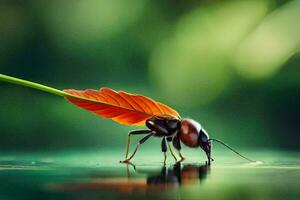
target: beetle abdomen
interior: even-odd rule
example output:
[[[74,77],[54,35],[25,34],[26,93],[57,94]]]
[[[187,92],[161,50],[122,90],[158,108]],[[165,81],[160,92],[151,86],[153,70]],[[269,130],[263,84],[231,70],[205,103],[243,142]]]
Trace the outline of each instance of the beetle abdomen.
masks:
[[[191,119],[183,119],[180,124],[180,130],[179,134],[180,136],[180,140],[186,145],[190,147],[198,147],[199,145],[199,132],[201,129],[201,128],[200,124],[195,121]]]

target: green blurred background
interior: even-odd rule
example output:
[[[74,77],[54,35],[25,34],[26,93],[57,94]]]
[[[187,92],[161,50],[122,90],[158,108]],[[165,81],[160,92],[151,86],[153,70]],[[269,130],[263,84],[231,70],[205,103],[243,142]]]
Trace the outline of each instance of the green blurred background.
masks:
[[[1,0],[0,5],[0,73],[37,82],[61,89],[72,88],[79,89],[107,87],[132,93],[144,94],[173,107],[185,117],[190,117],[200,122],[212,137],[222,139],[236,147],[299,150],[300,110],[300,23],[300,0],[259,0],[239,1],[205,0],[176,1],[168,0],[56,0],[48,1],[30,0],[26,1],[10,0]],[[136,127],[126,127],[98,117],[69,103],[62,98],[31,89],[0,82],[1,97],[0,128],[1,133],[0,150],[39,150],[97,148],[124,148],[128,132]],[[159,140],[154,140],[145,145],[150,148],[158,145]]]

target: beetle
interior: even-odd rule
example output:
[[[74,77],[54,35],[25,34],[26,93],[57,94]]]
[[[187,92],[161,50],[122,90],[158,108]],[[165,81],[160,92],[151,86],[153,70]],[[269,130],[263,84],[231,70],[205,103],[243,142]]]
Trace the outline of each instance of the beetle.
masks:
[[[126,153],[125,160],[119,162],[124,163],[130,163],[130,160],[133,158],[141,144],[145,142],[151,137],[158,137],[162,138],[161,143],[161,150],[164,156],[164,164],[165,166],[167,157],[166,154],[168,147],[171,154],[176,162],[182,162],[185,158],[181,152],[181,143],[183,143],[187,146],[191,148],[200,148],[206,153],[207,159],[206,165],[207,163],[209,166],[214,159],[211,157],[212,143],[211,141],[215,141],[223,145],[241,157],[251,162],[258,162],[244,156],[222,141],[217,139],[209,138],[209,136],[205,129],[196,121],[192,119],[179,119],[169,115],[162,115],[158,116],[154,116],[146,120],[146,126],[150,129],[146,130],[136,130],[128,132],[128,139],[126,149]],[[138,142],[132,154],[128,157],[129,148],[131,139],[130,140],[131,135],[147,135],[138,141]],[[170,141],[176,150],[177,148],[180,158],[178,161],[172,149]]]
[[[154,116],[146,120],[146,126],[150,129],[146,130],[137,130],[129,132],[127,145],[126,152],[126,160],[120,161],[125,163],[130,161],[134,156],[138,149],[140,145],[147,141],[151,137],[158,137],[162,138],[161,143],[161,150],[164,156],[164,163],[166,163],[166,153],[168,147],[172,155],[176,162],[177,160],[170,144],[171,141],[174,148],[178,150],[180,158],[179,163],[185,159],[181,152],[181,142],[191,148],[200,148],[206,153],[208,161],[207,160],[208,165],[212,159],[211,156],[211,141],[207,133],[203,127],[199,123],[192,119],[179,119],[169,115],[161,115],[159,116]],[[128,153],[130,144],[130,135],[140,135],[145,134],[146,136],[141,139],[137,144],[134,151],[130,157],[128,157]]]

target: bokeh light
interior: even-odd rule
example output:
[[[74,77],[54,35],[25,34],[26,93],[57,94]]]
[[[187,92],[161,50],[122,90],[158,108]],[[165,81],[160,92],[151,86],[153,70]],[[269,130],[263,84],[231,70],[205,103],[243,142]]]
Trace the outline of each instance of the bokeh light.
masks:
[[[174,33],[168,40],[164,41],[156,48],[150,63],[152,79],[157,83],[157,88],[160,89],[162,94],[177,99],[177,103],[186,106],[193,106],[206,104],[210,102],[226,91],[230,85],[233,74],[231,67],[231,61],[234,50],[239,43],[254,27],[266,13],[268,9],[268,1],[234,1],[232,2],[225,2],[216,6],[206,6],[195,10],[180,18],[177,25]]]
[[[284,63],[296,53],[299,52],[300,46],[300,28],[299,24],[300,14],[300,1],[293,1],[269,14],[255,30],[242,42],[237,50],[236,61],[236,69],[241,76],[251,79],[262,79],[269,78],[281,69]]]
[[[93,0],[79,1],[75,0],[67,1],[61,1],[57,0],[46,3],[37,1],[37,4],[42,6],[36,6],[36,9],[44,8],[40,11],[35,11],[40,14],[47,25],[47,28],[52,39],[59,48],[67,48],[63,51],[70,51],[75,50],[81,52],[92,46],[96,46],[103,41],[112,39],[116,35],[121,33],[138,19],[141,15],[146,5],[146,0],[129,0],[125,1],[119,0]]]

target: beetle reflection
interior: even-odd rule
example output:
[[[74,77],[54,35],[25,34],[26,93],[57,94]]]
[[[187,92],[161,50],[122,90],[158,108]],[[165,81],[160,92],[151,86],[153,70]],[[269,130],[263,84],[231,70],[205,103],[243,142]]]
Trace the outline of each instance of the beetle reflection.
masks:
[[[207,177],[209,173],[210,169],[210,165],[203,165],[199,166],[193,165],[186,165],[182,167],[180,163],[176,163],[173,167],[168,168],[164,167],[163,166],[159,175],[149,176],[147,178],[147,185],[151,186],[152,185],[158,185],[163,184],[176,185],[180,186],[181,185],[197,184],[198,182],[203,183]]]
[[[137,168],[132,164],[127,164],[127,177],[121,177],[103,178],[98,175],[88,179],[88,180],[70,183],[66,183],[61,185],[51,185],[49,189],[57,191],[88,191],[92,190],[103,191],[116,191],[121,193],[144,192],[154,190],[168,190],[177,188],[183,185],[189,185],[202,184],[207,178],[210,172],[210,165],[186,165],[182,166],[181,163],[178,163],[168,168],[163,166],[160,171],[153,173],[153,171],[144,171]],[[129,168],[131,165],[134,169],[135,173],[142,175],[146,174],[147,178],[146,179],[139,177],[131,177],[132,174],[130,173]]]

